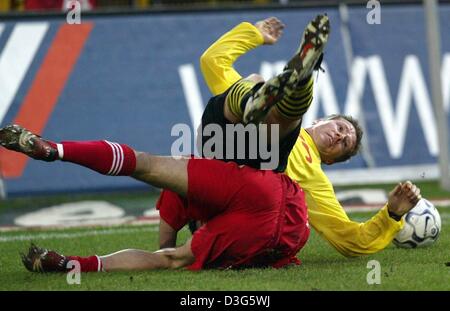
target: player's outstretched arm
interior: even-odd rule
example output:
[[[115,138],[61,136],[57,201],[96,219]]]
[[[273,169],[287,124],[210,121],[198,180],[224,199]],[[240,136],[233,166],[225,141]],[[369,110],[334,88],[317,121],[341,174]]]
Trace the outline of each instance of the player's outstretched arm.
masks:
[[[202,55],[200,59],[200,65],[203,76],[208,87],[213,95],[221,94],[242,77],[233,67],[234,62],[241,56],[251,50],[263,44],[275,44],[281,36],[284,25],[277,19],[272,17],[253,24],[246,22],[241,23],[225,34],[210,46]]]
[[[345,256],[350,257],[372,254],[381,251],[391,244],[393,239],[402,227],[402,220],[393,218],[392,211],[398,215],[402,215],[412,208],[420,198],[420,190],[412,184],[408,182],[395,188],[390,194],[388,203],[377,213],[365,222],[359,222],[351,220],[347,215],[335,196],[331,188],[331,184],[321,184],[317,187],[309,187],[309,184],[302,184],[307,188],[313,199],[308,201],[308,207],[309,221],[316,231],[332,245],[337,250]],[[330,190],[326,191],[327,186]]]

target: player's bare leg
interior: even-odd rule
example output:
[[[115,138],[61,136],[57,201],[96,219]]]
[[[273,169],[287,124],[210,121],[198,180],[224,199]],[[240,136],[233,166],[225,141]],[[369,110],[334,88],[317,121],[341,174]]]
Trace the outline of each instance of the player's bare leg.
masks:
[[[46,140],[18,125],[10,125],[0,129],[0,144],[6,148],[25,154],[35,159],[49,162],[57,160],[69,161],[89,168],[103,174],[118,175],[127,175],[155,186],[169,189],[183,196],[186,195],[188,182],[187,167],[188,159],[156,156],[141,152],[137,152],[125,145],[103,141],[77,142],[63,142],[59,144]],[[107,271],[124,270],[136,270],[166,268],[175,268],[187,265],[193,262],[194,258],[190,249],[190,242],[185,246],[175,249],[153,253],[141,250],[126,250],[102,257],[94,256],[86,257],[66,256],[32,245],[26,254],[22,254],[22,261],[28,270],[37,272],[58,271],[63,272],[68,270],[67,263],[71,260],[76,260],[80,262],[83,271],[97,271],[101,268]]]
[[[184,267],[191,264],[196,260],[191,250],[191,237],[183,246],[176,248],[167,248],[154,252],[150,252],[142,250],[130,249],[124,250],[108,255],[100,257],[103,265],[103,269],[108,272],[116,271],[137,270],[169,269],[174,269]]]
[[[136,179],[160,188],[169,189],[183,196],[185,196],[187,192],[188,181],[187,166],[189,159],[187,158],[176,158],[168,156],[156,156],[142,152],[135,152],[136,156],[136,166],[135,170],[131,176]]]
[[[103,256],[99,256],[95,255],[86,257],[74,256],[65,256],[53,250],[48,250],[37,246],[33,244],[29,247],[28,253],[21,255],[24,266],[31,272],[69,272],[73,267],[70,261],[76,261],[80,266],[82,272],[97,272],[104,271],[108,272],[121,271],[132,271],[162,269],[174,269],[188,266],[194,262],[195,258],[191,250],[191,239],[184,245],[177,248],[165,249],[154,252],[136,249],[127,249]]]
[[[177,230],[173,229],[164,219],[160,218],[159,231],[159,243],[160,249],[168,248],[172,248],[176,246],[177,232]]]
[[[241,75],[237,72],[233,66],[234,61],[241,55],[252,49],[251,45],[255,44],[255,38],[258,34],[244,26],[238,24],[237,28],[243,27],[248,30],[232,35],[228,32],[206,50],[202,55],[200,59],[200,65],[203,77],[208,87],[214,96],[222,93],[229,89],[233,84],[242,79]],[[283,23],[275,17],[269,17],[254,24],[255,28],[259,31],[263,38],[263,44],[268,45],[273,45],[279,40],[285,27]],[[230,52],[234,55],[230,58]],[[248,42],[254,42],[249,45]]]
[[[187,194],[187,158],[179,158],[156,156],[147,153],[135,151],[126,145],[105,141],[69,142],[56,143],[46,140],[22,127],[18,125],[9,125],[0,129],[0,144],[5,148],[25,154],[32,158],[49,162],[59,160],[70,162],[84,166],[105,175],[111,175],[130,176],[136,179],[158,187],[169,189],[181,195]]]

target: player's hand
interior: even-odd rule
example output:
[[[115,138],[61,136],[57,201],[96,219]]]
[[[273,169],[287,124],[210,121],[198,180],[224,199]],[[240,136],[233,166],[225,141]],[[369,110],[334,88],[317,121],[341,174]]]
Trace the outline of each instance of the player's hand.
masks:
[[[264,40],[264,44],[272,45],[272,44],[276,43],[281,36],[282,34],[282,30],[283,30],[285,26],[280,20],[275,17],[272,17],[259,21],[255,23],[255,27],[260,31],[263,36]]]
[[[388,208],[389,212],[400,217],[404,215],[416,205],[421,198],[420,189],[415,185],[409,181],[404,183],[400,183],[389,193],[388,200]]]

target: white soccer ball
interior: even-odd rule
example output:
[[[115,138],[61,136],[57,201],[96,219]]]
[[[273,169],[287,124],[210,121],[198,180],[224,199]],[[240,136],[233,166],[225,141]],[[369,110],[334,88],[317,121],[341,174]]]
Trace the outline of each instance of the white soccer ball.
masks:
[[[422,198],[413,209],[410,210],[404,217],[405,220],[403,229],[397,234],[393,241],[396,246],[403,248],[412,248],[428,246],[434,243],[437,239],[441,230],[441,220],[439,212],[432,203],[427,200]]]

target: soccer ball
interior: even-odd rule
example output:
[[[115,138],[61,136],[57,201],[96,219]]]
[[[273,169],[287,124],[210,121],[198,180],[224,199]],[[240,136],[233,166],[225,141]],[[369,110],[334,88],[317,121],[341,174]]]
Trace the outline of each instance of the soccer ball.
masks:
[[[428,246],[434,243],[437,239],[441,230],[441,220],[439,212],[432,203],[427,200],[422,198],[413,209],[410,210],[404,217],[405,220],[403,229],[397,234],[393,241],[396,246],[403,248],[412,248]]]

